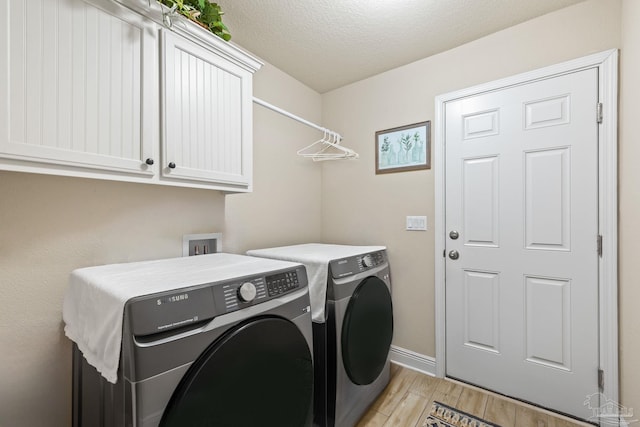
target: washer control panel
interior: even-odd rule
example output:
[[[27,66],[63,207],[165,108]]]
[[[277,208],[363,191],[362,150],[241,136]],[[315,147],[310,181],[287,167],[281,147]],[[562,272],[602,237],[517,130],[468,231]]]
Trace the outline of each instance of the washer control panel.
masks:
[[[261,276],[246,277],[216,285],[212,288],[214,300],[219,313],[227,313],[258,304],[279,296],[299,289],[307,286],[306,274],[303,266],[299,267]]]
[[[267,288],[269,296],[276,296],[290,291],[294,289],[299,288],[300,284],[297,271],[289,271],[271,276],[267,276],[266,280],[267,284]]]
[[[301,265],[297,267],[274,271],[261,275],[252,275],[224,281],[207,283],[134,298],[128,301],[125,307],[127,321],[130,325],[131,334],[138,336],[143,336],[195,327],[200,324],[220,315],[243,309],[300,289],[304,289],[308,284],[305,267]]]
[[[214,299],[220,304],[220,296],[223,298],[225,310],[227,312],[233,311],[238,309],[253,302],[262,302],[267,296],[264,277],[258,277],[240,281],[227,283],[214,289]],[[220,295],[220,288],[222,289],[222,295]]]

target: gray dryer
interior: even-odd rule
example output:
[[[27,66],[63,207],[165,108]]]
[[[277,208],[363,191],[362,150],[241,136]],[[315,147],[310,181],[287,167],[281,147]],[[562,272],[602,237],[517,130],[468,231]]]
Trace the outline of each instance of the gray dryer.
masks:
[[[317,244],[313,243],[255,250],[248,251],[249,255],[303,263],[308,270],[313,322],[313,330],[315,381],[314,402],[314,425],[321,427],[353,427],[389,383],[390,371],[389,354],[393,333],[393,314],[390,271],[386,250],[383,246],[360,246]]]

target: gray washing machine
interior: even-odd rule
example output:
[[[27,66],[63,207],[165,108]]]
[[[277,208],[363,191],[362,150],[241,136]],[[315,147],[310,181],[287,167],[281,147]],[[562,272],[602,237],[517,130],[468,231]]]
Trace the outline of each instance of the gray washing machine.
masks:
[[[320,285],[326,286],[325,314],[323,319],[314,318],[313,331],[315,370],[314,425],[324,427],[328,426],[349,427],[354,426],[388,384],[390,373],[389,354],[393,332],[393,315],[390,272],[386,250],[382,247],[370,247],[316,244],[307,244],[249,251],[250,255],[301,262],[310,270],[323,264],[326,271],[326,282]],[[311,289],[311,298],[317,297],[318,293]],[[311,281],[319,276],[310,272]]]
[[[211,426],[230,427],[283,426],[298,427],[311,425],[313,400],[312,333],[306,271],[300,264],[267,260],[271,264],[260,264],[258,269],[250,262],[246,264],[246,274],[220,280],[219,269],[202,270],[207,279],[196,285],[184,286],[177,280],[173,290],[138,296],[125,302],[121,353],[117,382],[113,384],[107,381],[88,363],[75,345],[73,357],[73,426],[134,427]],[[199,257],[201,269],[203,257],[217,257],[235,263],[253,258],[239,255],[213,254]],[[189,267],[176,260],[176,269]]]

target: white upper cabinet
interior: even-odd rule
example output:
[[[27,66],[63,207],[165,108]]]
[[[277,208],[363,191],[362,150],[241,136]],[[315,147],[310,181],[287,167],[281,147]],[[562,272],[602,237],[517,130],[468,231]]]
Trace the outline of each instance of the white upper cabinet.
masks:
[[[162,31],[162,133],[164,162],[162,172],[165,177],[217,182],[243,186],[251,184],[251,169],[252,73],[219,55],[213,51],[168,31]]]
[[[65,172],[65,166],[138,175],[153,175],[155,169],[144,162],[157,157],[157,39],[155,25],[125,8],[108,0],[96,2],[99,8],[80,0],[0,0],[4,32],[8,37],[0,41],[0,148],[6,169],[36,171],[45,164],[52,166],[54,171]]]
[[[250,191],[252,163],[252,75],[262,64],[254,58],[183,18],[175,18],[171,29],[164,29],[162,12],[167,10],[154,1],[142,0],[0,0],[0,19],[5,37],[0,38],[0,170],[8,170],[236,191]]]

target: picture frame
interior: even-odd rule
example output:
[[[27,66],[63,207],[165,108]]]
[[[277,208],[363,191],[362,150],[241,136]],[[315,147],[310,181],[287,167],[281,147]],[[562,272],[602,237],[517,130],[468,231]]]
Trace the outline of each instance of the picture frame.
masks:
[[[375,134],[375,146],[376,150],[375,163],[375,174],[381,174],[428,169],[430,169],[431,159],[430,160],[431,130],[431,121],[425,121],[417,123],[399,127],[378,131]]]

